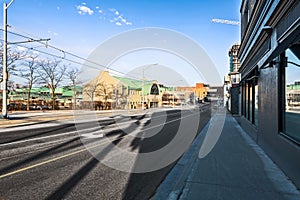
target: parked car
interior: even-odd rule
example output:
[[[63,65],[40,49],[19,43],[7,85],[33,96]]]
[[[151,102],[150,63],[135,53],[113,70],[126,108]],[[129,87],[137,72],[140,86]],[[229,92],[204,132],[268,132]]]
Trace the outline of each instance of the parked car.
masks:
[[[50,110],[52,108],[50,106],[44,105],[40,108],[43,110]]]
[[[27,110],[27,105],[23,104],[21,106],[21,110]]]

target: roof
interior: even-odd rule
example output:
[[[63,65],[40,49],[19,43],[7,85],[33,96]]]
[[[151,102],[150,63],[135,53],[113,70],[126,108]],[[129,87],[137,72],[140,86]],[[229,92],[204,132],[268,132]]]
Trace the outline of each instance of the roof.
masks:
[[[60,87],[56,88],[55,93],[58,94],[62,94],[62,96],[71,97],[73,96],[73,87],[71,86],[63,86],[65,87]],[[35,87],[31,89],[31,94],[38,94],[45,93],[49,93],[52,91],[49,88],[45,87]],[[28,88],[18,88],[14,93],[14,94],[19,93],[26,93],[28,92]],[[76,91],[78,92],[82,91],[82,86],[76,86]]]
[[[131,89],[141,89],[143,84],[143,81],[133,79],[122,77],[112,76],[116,79],[123,85],[130,88]],[[147,82],[149,81],[145,81],[145,85]]]
[[[300,85],[294,84],[290,84],[292,85],[287,85],[287,91],[294,90],[300,90]]]

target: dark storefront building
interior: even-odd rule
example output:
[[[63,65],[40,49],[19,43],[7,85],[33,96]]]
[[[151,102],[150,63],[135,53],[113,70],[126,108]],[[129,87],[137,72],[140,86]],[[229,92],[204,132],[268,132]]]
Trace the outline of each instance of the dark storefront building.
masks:
[[[257,142],[273,160],[300,189],[300,79],[300,0],[243,0],[241,7],[241,44],[238,56],[242,65],[239,70],[241,74],[240,92],[241,90],[241,101],[240,108],[242,116],[240,120],[241,125]]]

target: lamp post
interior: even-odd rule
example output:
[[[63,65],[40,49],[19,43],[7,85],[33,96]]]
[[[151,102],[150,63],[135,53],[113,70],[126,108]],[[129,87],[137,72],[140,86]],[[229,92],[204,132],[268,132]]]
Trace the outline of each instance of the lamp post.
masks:
[[[175,108],[175,86],[173,86],[173,108]]]
[[[154,63],[154,64],[143,65],[142,68],[142,110],[144,110],[144,102],[145,100],[144,89],[145,81],[144,83],[145,79],[144,73],[146,69],[147,68],[151,66],[155,66],[159,64],[158,63]]]
[[[175,108],[175,83],[173,86],[173,108]],[[178,80],[178,82],[183,82],[183,80]]]
[[[2,114],[2,118],[8,118],[7,113],[7,91],[8,93],[7,86],[8,77],[7,68],[7,10],[9,7],[14,1],[15,0],[13,0],[8,4],[7,5],[4,1],[3,8],[3,77],[2,82],[3,91]]]

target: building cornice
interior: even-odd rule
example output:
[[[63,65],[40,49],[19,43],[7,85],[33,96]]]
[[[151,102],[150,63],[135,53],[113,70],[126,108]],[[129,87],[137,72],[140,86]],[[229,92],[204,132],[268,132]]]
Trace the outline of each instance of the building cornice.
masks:
[[[256,59],[263,57],[272,47],[270,46],[276,46],[271,38],[270,39],[271,35],[263,28],[268,27],[273,28],[273,33],[275,28],[281,20],[288,14],[290,10],[299,1],[294,1],[269,1],[263,10],[260,18],[258,19],[257,24],[260,24],[256,28],[251,31],[253,32],[247,41],[245,37],[241,44],[241,47],[238,55],[241,61],[240,73],[247,68],[250,69],[256,66],[247,66],[255,56],[256,54],[260,54]],[[269,46],[266,52],[259,52],[263,45],[267,45]],[[256,61],[252,61],[252,64],[257,64],[258,60]],[[276,37],[276,34],[272,36],[272,37]],[[273,43],[271,45],[271,39]],[[270,44],[264,44],[268,42]],[[275,44],[278,41],[276,40]]]

